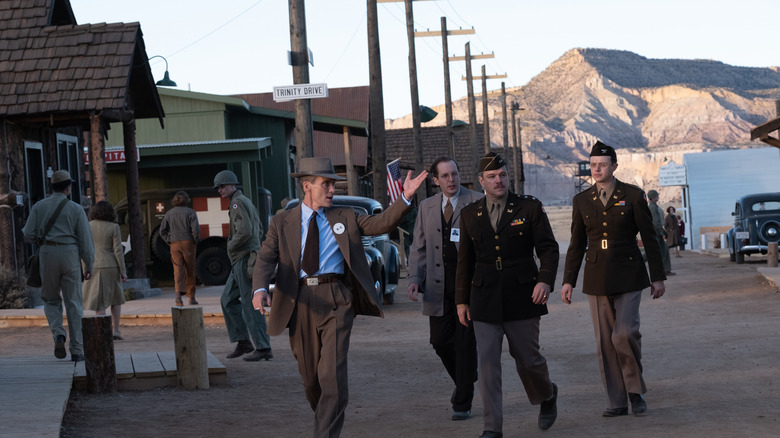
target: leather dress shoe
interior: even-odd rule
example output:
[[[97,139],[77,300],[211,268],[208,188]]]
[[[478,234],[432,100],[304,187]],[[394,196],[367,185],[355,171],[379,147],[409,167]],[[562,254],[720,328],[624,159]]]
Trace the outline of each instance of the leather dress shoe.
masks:
[[[500,438],[504,437],[502,432],[498,432],[487,430],[485,430],[479,438]]]
[[[67,354],[65,348],[65,344],[66,338],[61,335],[56,337],[55,341],[54,356],[59,359],[65,358]]]
[[[175,305],[178,306],[183,306],[182,295],[181,293],[177,292],[176,291],[175,298]]]
[[[199,304],[197,300],[193,297],[190,297],[189,300],[189,304],[192,305],[197,305]]]
[[[257,349],[252,352],[244,357],[243,360],[252,362],[257,361],[263,360],[267,361],[273,358],[272,350],[269,348],[265,349]]]
[[[631,404],[632,413],[637,416],[644,415],[647,411],[647,406],[646,402],[644,398],[641,394],[632,393],[628,393]]]
[[[623,416],[628,414],[628,410],[627,406],[622,408],[610,408],[603,411],[602,416],[605,417],[612,417]]]
[[[226,358],[230,359],[239,357],[247,353],[253,352],[254,348],[249,341],[238,341],[234,351],[227,355]]]
[[[74,362],[84,361],[85,359],[83,354],[72,354],[71,356],[71,360]]]
[[[556,384],[552,382],[553,390],[553,394],[551,398],[542,402],[538,419],[538,427],[542,430],[548,430],[553,425],[557,418],[557,400],[558,388]]]
[[[466,420],[470,417],[470,410],[465,410],[467,411],[453,411],[451,418],[453,421]]]

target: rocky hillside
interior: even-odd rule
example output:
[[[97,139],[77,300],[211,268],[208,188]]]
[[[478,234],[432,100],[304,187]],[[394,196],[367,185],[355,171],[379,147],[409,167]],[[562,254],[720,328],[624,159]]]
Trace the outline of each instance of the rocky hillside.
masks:
[[[534,193],[549,202],[564,203],[575,191],[574,163],[587,158],[590,147],[597,138],[620,149],[618,177],[646,188],[657,188],[657,168],[671,161],[681,164],[684,153],[726,148],[755,147],[764,145],[750,140],[749,133],[752,128],[776,116],[775,100],[780,98],[780,69],[739,67],[709,60],[649,59],[631,52],[600,49],[571,49],[523,87],[507,90],[509,107],[515,101],[525,110],[518,112],[518,122],[522,128],[527,192]],[[491,140],[493,147],[502,147],[503,128],[500,91],[488,94]],[[467,98],[453,103],[454,119],[468,120]],[[411,127],[411,116],[385,122],[388,129]],[[679,188],[663,188],[662,195],[665,199],[679,199]],[[440,114],[430,125],[444,124],[444,107],[434,107]],[[477,120],[482,123],[481,96],[477,97]],[[571,184],[558,184],[562,174],[569,178]]]

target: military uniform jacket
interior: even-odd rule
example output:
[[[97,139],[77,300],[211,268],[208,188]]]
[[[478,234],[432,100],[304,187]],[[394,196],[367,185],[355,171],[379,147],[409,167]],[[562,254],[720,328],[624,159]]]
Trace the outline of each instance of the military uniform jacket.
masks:
[[[236,190],[230,198],[229,213],[229,239],[227,245],[227,250],[231,263],[234,264],[249,253],[260,249],[263,230],[258,211],[247,197],[243,195],[240,190]]]
[[[462,210],[460,221],[461,231],[456,282],[456,304],[469,304],[471,319],[491,323],[532,318],[547,314],[547,306],[532,303],[532,292],[537,282],[544,282],[553,288],[559,259],[559,250],[548,219],[540,201],[531,196],[519,196],[510,192],[496,231],[492,228],[485,198],[469,205]],[[534,261],[534,250],[539,259],[540,267]]]
[[[301,260],[301,204],[294,208],[273,216],[270,223],[267,238],[258,254],[253,273],[253,290],[268,289],[272,276],[276,271],[276,281],[267,333],[273,336],[280,335],[289,324],[296,310]],[[412,209],[401,198],[379,215],[358,215],[352,208],[338,207],[324,208],[324,214],[334,232],[334,237],[345,259],[345,281],[352,292],[352,306],[356,315],[383,316],[381,306],[382,301],[372,276],[362,243],[361,235],[376,235],[389,232],[397,227],[406,212]]]
[[[418,283],[423,293],[423,314],[430,316],[442,316],[443,310],[445,279],[445,271],[443,257],[443,247],[442,222],[442,209],[443,195],[439,193],[424,200],[420,204],[414,230],[414,236],[409,255],[409,283]],[[451,222],[453,229],[460,229],[460,214],[465,206],[482,198],[484,194],[461,187],[459,192],[457,205],[454,207]],[[459,240],[454,246],[459,247]]]
[[[80,258],[83,262],[85,271],[92,271],[95,257],[92,235],[88,219],[82,206],[72,201],[68,201],[64,206],[49,232],[45,237],[46,241],[68,244],[77,245]],[[43,233],[47,223],[60,203],[66,196],[62,193],[55,192],[51,196],[36,203],[32,208],[26,223],[22,230],[26,240],[34,243],[44,238]]]
[[[566,258],[563,283],[570,283],[574,288],[584,255],[585,263],[583,293],[591,295],[612,295],[641,290],[649,286],[651,281],[661,281],[666,279],[659,246],[644,192],[636,186],[626,184],[618,180],[613,193],[605,207],[598,198],[598,188],[594,186],[576,195],[573,200],[571,239]],[[636,240],[636,233],[640,234],[650,268],[650,279]]]

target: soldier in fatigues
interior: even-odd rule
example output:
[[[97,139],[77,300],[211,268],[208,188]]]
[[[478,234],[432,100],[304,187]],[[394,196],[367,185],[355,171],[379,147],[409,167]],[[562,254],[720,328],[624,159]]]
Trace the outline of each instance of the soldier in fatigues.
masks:
[[[591,150],[590,167],[596,185],[576,195],[573,200],[571,240],[566,258],[561,296],[564,303],[571,304],[573,290],[584,256],[586,261],[582,290],[587,295],[597,344],[597,350],[602,379],[611,405],[601,414],[606,417],[627,415],[629,400],[634,415],[642,415],[648,410],[642,394],[647,390],[642,375],[639,307],[642,290],[650,286],[653,299],[664,295],[664,269],[658,242],[644,193],[637,187],[618,181],[613,175],[617,165],[616,151],[598,140]],[[650,269],[650,279],[636,240],[636,233],[640,233]]]
[[[263,230],[258,212],[250,200],[237,189],[238,180],[236,175],[227,169],[215,175],[214,185],[221,197],[229,199],[229,237],[227,248],[232,267],[221,298],[221,303],[230,341],[238,343],[233,352],[225,357],[234,358],[250,353],[243,359],[250,362],[273,359],[265,316],[253,307],[251,278],[247,266],[251,253],[259,251]]]
[[[62,307],[64,302],[70,336],[69,348],[73,362],[84,360],[83,351],[82,325],[81,321],[83,314],[82,291],[82,278],[87,279],[91,278],[94,260],[94,252],[92,236],[88,220],[83,208],[78,204],[67,199],[70,194],[72,181],[69,171],[57,170],[51,177],[53,195],[36,203],[32,208],[28,219],[22,230],[26,240],[40,245],[40,271],[42,280],[41,297],[44,303],[44,309],[55,343],[54,356],[61,359],[66,357],[65,345],[66,333],[63,327]],[[61,204],[63,204],[53,225],[45,236],[43,234],[50,219]]]
[[[540,201],[530,196],[520,196],[510,192],[506,163],[499,154],[489,153],[479,161],[479,181],[485,191],[486,197],[464,208],[461,213],[460,245],[456,278],[456,301],[460,323],[466,326],[473,321],[478,353],[480,390],[484,406],[484,431],[481,437],[490,438],[502,437],[503,420],[501,378],[501,357],[503,338],[507,338],[510,353],[513,359],[531,405],[541,405],[537,426],[543,430],[550,429],[557,417],[557,386],[550,380],[546,360],[541,354],[539,345],[540,317],[548,313],[546,305],[557,271],[559,250],[548,219]],[[534,251],[539,258],[540,266],[534,261]]]

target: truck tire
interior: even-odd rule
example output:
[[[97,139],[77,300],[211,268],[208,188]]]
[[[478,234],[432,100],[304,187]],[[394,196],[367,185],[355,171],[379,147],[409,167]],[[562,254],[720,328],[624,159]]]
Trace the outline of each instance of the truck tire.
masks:
[[[169,244],[159,235],[159,227],[154,230],[150,243],[150,246],[155,257],[159,260],[165,262],[170,262],[172,261]]]
[[[736,252],[736,257],[735,255],[736,260],[736,264],[744,264],[745,262],[745,254],[740,252]]]
[[[203,250],[196,260],[196,269],[197,275],[203,285],[224,285],[228,279],[231,269],[231,265],[230,260],[225,249],[220,247],[211,247]]]

